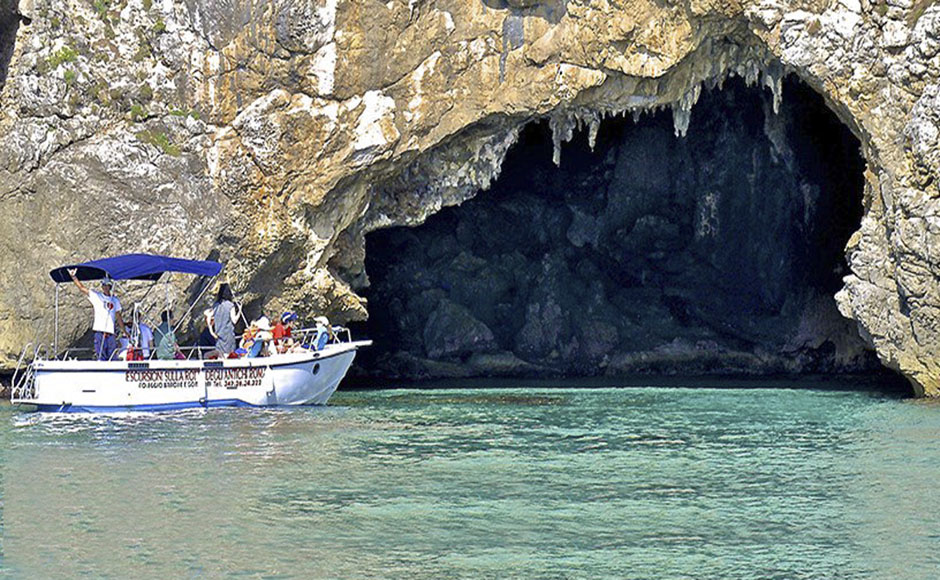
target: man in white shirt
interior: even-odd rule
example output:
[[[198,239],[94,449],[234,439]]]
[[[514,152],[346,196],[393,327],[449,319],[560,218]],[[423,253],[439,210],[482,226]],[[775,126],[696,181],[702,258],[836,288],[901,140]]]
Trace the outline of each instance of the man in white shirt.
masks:
[[[87,296],[94,308],[94,321],[93,325],[94,337],[94,352],[98,360],[111,360],[116,349],[115,334],[115,326],[119,327],[122,334],[126,334],[126,329],[121,313],[121,304],[118,298],[111,294],[113,283],[107,276],[101,280],[101,292],[90,290],[83,285],[76,276],[77,269],[70,269],[68,273],[80,291]]]

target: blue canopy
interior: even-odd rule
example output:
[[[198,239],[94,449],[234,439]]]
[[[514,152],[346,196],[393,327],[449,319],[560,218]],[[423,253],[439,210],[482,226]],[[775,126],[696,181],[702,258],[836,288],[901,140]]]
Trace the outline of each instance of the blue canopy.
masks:
[[[146,254],[129,254],[85,262],[80,264],[62,266],[50,271],[50,275],[55,282],[59,283],[71,281],[68,269],[77,269],[76,277],[80,280],[97,280],[107,276],[115,280],[157,280],[165,272],[177,272],[202,276],[215,276],[222,270],[222,264],[212,261],[201,261]]]

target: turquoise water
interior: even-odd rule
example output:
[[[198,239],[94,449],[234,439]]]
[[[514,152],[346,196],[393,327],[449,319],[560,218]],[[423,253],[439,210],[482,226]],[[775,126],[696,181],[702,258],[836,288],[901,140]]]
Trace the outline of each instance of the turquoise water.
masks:
[[[322,578],[937,578],[940,571],[940,405],[847,391],[648,388],[621,389],[407,390],[338,393],[329,408],[257,410],[235,409],[156,415],[93,417],[22,414],[5,406],[1,412],[3,569],[13,577],[173,577]]]

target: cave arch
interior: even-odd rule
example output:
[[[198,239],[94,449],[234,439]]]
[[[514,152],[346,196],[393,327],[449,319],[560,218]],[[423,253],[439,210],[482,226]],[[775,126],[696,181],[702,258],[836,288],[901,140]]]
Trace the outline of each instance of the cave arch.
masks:
[[[406,379],[457,376],[625,375],[639,373],[694,374],[763,374],[873,371],[881,367],[850,321],[840,316],[834,298],[847,271],[844,248],[863,217],[864,162],[857,137],[835,115],[817,92],[791,76],[781,86],[783,100],[775,113],[774,95],[735,79],[702,95],[685,138],[674,136],[674,118],[664,111],[637,119],[606,120],[595,136],[581,130],[563,150],[560,168],[552,165],[553,133],[546,122],[528,125],[504,161],[501,175],[491,188],[458,207],[445,208],[419,226],[378,230],[366,237],[366,270],[373,284],[367,291],[371,316],[367,329],[377,347],[362,360],[365,371]]]

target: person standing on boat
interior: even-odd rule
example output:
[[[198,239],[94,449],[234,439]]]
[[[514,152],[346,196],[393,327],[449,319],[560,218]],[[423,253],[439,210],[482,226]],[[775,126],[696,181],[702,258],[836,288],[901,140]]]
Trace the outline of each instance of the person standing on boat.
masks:
[[[236,349],[235,326],[241,315],[234,303],[233,293],[228,283],[222,283],[219,288],[216,301],[213,307],[211,331],[216,340],[215,348],[221,358],[227,357]]]
[[[93,304],[94,314],[93,330],[94,334],[94,350],[97,360],[111,360],[116,349],[115,334],[115,326],[119,327],[122,334],[126,334],[126,328],[121,313],[121,304],[119,299],[112,295],[113,282],[107,277],[101,279],[101,292],[87,289],[77,277],[77,269],[69,269],[68,273],[77,287],[89,300]]]

